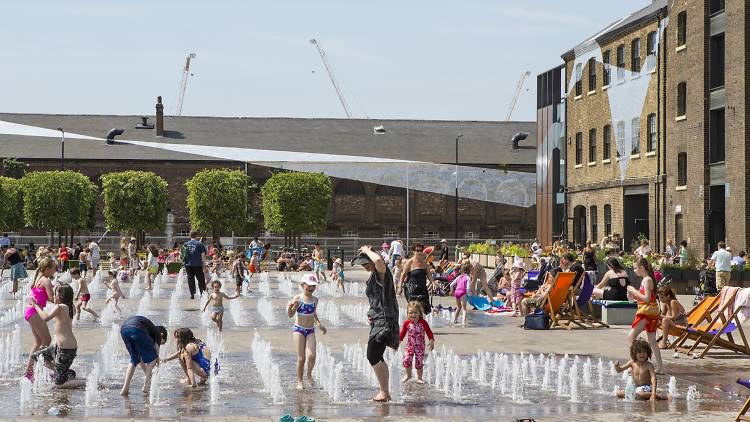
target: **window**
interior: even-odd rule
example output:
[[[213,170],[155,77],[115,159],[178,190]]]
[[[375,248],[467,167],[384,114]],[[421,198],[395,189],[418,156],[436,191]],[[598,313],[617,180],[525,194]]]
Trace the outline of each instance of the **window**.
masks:
[[[677,186],[686,186],[687,182],[687,152],[680,152],[678,155],[678,179]]]
[[[640,154],[640,119],[641,118],[637,117],[632,119],[631,124],[631,144],[632,148],[631,150],[631,154]]]
[[[429,232],[424,232],[424,236],[422,236],[426,239],[439,239],[440,237],[438,232],[428,231]]]
[[[686,115],[686,82],[682,82],[678,84],[677,91],[677,117],[681,117]]]
[[[648,132],[647,147],[647,151],[651,152],[656,150],[657,134],[657,122],[656,115],[657,114],[653,113],[648,115],[647,120]]]
[[[357,238],[358,236],[357,232],[353,230],[343,230],[342,233],[342,237],[345,238]]]
[[[592,91],[596,90],[597,81],[596,80],[596,63],[594,58],[590,58],[588,62],[588,91]]]
[[[686,43],[687,19],[687,13],[684,11],[678,14],[677,31],[677,46],[684,46]]]
[[[591,238],[592,242],[598,242],[598,215],[596,206],[591,206],[590,209],[591,231]]]
[[[647,35],[647,56],[646,61],[647,70],[650,71],[654,69],[656,65],[657,49],[657,34],[654,30]]]
[[[725,0],[711,0],[710,3],[710,14],[712,15],[720,13],[724,11],[725,11]]]
[[[183,228],[178,232],[178,236],[181,237],[189,237],[190,231],[189,229],[185,229]]]
[[[635,73],[640,72],[641,65],[640,48],[641,44],[640,42],[640,38],[635,38],[631,43],[631,71]]]
[[[710,42],[710,89],[714,89],[722,87],[725,85],[725,36],[723,32],[722,34],[711,37]]]
[[[616,125],[616,154],[619,159],[620,156],[620,150],[625,144],[625,125],[624,121],[618,121]]]
[[[605,236],[608,236],[612,234],[612,224],[611,205],[607,204],[605,205],[604,206],[604,222]]]
[[[611,125],[606,125],[603,129],[603,159],[608,161],[611,157]]]
[[[596,161],[596,129],[590,129],[589,134],[589,156],[588,160],[590,163]]]
[[[611,53],[609,49],[603,53],[603,86],[608,86],[610,83],[610,71],[609,67],[610,63],[610,57]]]
[[[575,96],[579,96],[582,95],[582,63],[578,63],[575,67],[575,81],[576,79],[575,88]]]
[[[473,232],[469,231],[464,233],[464,238],[467,239],[473,239],[477,238],[476,234]]]
[[[625,48],[623,44],[617,47],[616,53],[617,77],[618,81],[622,81],[624,79],[625,65]]]
[[[576,133],[575,138],[575,164],[577,165],[582,164],[582,133],[578,132],[580,133]]]
[[[399,238],[399,234],[397,229],[385,229],[382,237],[388,239],[394,239]]]
[[[720,109],[710,111],[709,132],[709,163],[716,163],[725,161],[725,109]]]

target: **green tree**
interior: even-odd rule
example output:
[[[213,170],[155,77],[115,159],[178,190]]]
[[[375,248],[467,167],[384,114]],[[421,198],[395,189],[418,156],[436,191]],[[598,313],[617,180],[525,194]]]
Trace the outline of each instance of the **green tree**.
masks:
[[[282,232],[293,238],[299,237],[303,233],[320,233],[325,229],[327,222],[328,207],[332,194],[331,180],[325,174],[289,172],[281,172],[275,174],[265,182],[261,189],[263,218],[266,229],[275,232]]]
[[[95,205],[97,199],[98,189],[88,178],[79,172],[71,171],[45,171],[28,173],[20,180],[23,193],[23,211],[24,221],[27,226],[52,231],[62,231],[70,229],[80,229],[88,227],[90,223],[91,210]]]
[[[124,231],[140,239],[145,231],[162,230],[166,223],[168,184],[163,178],[152,172],[136,171],[126,171],[105,174],[101,177],[104,206],[104,217],[108,229],[118,231]]]
[[[24,226],[23,211],[23,195],[20,180],[7,177],[0,177],[0,230],[9,231],[14,231],[19,229]]]
[[[211,232],[215,240],[222,233],[231,231],[244,234],[250,222],[250,194],[255,189],[251,179],[240,170],[220,169],[207,169],[197,173],[185,183],[188,192],[187,201],[189,216],[192,229],[202,232]]]

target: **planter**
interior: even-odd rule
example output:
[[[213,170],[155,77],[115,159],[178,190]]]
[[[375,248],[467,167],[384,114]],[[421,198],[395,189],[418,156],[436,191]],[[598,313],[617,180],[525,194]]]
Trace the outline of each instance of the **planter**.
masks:
[[[496,256],[492,255],[488,255],[487,261],[487,266],[490,268],[495,268],[496,266],[497,260]]]
[[[479,256],[481,256],[477,253],[472,253],[471,256],[471,260],[475,261],[479,261]]]
[[[740,274],[741,280],[743,284],[743,285],[747,283],[749,286],[750,284],[750,271],[741,271]]]
[[[682,271],[682,275],[683,279],[682,280],[689,283],[693,282],[696,287],[699,283],[700,279],[700,271],[696,269],[687,269]]]
[[[678,283],[683,281],[683,271],[679,269],[663,269],[665,270],[661,270],[662,274],[665,278],[669,277],[671,278],[673,283]]]
[[[737,270],[731,270],[730,275],[730,285],[732,286],[741,287],[742,285],[742,272]]]

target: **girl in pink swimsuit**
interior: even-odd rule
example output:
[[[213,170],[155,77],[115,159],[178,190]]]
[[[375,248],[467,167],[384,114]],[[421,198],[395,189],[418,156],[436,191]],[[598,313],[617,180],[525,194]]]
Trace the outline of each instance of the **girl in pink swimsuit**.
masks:
[[[467,299],[466,295],[470,278],[471,264],[466,262],[460,266],[459,276],[454,279],[450,285],[450,288],[456,300],[457,307],[453,322],[457,325],[460,313],[463,308],[463,324],[466,324],[467,312]]]
[[[30,291],[29,296],[42,308],[46,305],[47,301],[54,297],[52,285],[50,278],[54,275],[56,268],[55,262],[49,258],[44,258],[40,261],[35,278],[30,287]],[[24,311],[24,318],[30,325],[34,339],[34,343],[31,348],[30,355],[44,347],[49,346],[51,342],[51,337],[47,325],[38,314],[31,301]],[[25,376],[30,378],[33,374],[32,370],[34,363],[30,356],[25,372]]]

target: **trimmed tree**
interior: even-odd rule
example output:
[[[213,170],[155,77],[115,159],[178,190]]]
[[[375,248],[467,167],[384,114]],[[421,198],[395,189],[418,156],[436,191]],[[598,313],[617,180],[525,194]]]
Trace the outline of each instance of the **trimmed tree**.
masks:
[[[275,174],[265,182],[261,189],[263,218],[266,229],[275,232],[284,233],[288,237],[297,238],[303,233],[320,233],[326,228],[329,204],[332,194],[331,180],[327,175],[315,173],[287,172],[280,172]]]
[[[0,230],[7,231],[16,231],[24,226],[23,211],[23,194],[20,180],[7,177],[0,177]]]
[[[136,171],[126,171],[105,174],[101,178],[105,221],[108,229],[126,232],[141,239],[144,232],[162,230],[166,223],[168,184],[163,178],[152,172]]]
[[[85,175],[74,171],[46,171],[28,173],[20,180],[23,193],[23,211],[24,221],[27,226],[52,231],[62,231],[70,229],[80,229],[88,227],[90,223],[91,210],[96,204],[98,189]]]
[[[211,232],[214,239],[218,239],[219,235],[226,232],[235,232],[242,233],[248,225],[250,212],[250,194],[254,187],[249,177],[239,170],[221,169],[207,169],[197,173],[185,183],[187,190],[187,202],[190,221],[192,229],[202,232]]]

